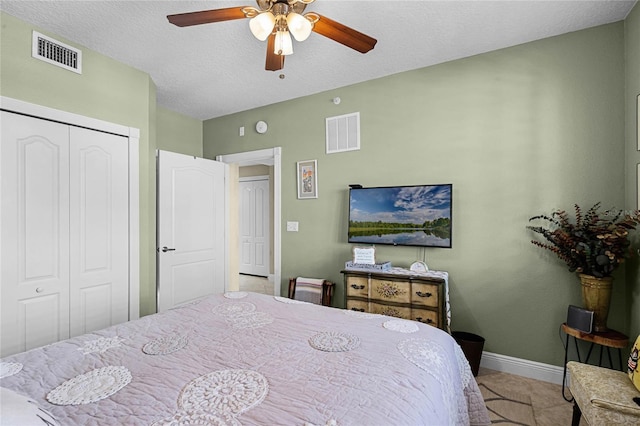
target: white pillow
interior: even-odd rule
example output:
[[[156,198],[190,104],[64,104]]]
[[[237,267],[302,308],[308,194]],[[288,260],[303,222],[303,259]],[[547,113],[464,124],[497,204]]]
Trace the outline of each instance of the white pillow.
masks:
[[[43,426],[45,425],[56,426],[60,425],[57,421],[51,414],[39,407],[35,401],[12,390],[6,388],[0,387],[0,407],[1,419],[0,423],[3,425],[22,426]]]

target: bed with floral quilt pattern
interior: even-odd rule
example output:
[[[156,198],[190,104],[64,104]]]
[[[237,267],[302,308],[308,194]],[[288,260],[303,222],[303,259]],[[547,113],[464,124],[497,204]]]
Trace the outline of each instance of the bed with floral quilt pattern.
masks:
[[[442,330],[418,322],[321,306],[283,298],[247,292],[229,292],[216,295],[167,311],[4,358],[0,362],[1,424],[16,424],[31,415],[46,424],[75,425],[319,425],[448,425],[489,424],[489,417],[480,392],[463,353],[452,337]]]

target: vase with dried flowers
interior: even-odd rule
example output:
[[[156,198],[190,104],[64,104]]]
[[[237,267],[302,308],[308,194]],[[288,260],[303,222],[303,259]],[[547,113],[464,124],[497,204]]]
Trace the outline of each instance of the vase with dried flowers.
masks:
[[[544,221],[549,226],[527,226],[528,229],[541,235],[545,241],[531,240],[534,245],[551,251],[567,264],[569,271],[578,273],[582,286],[582,295],[584,308],[594,312],[594,330],[598,332],[607,330],[606,324],[611,296],[612,274],[632,252],[630,248],[629,232],[635,229],[640,222],[640,210],[625,214],[621,211],[608,210],[602,213],[598,210],[602,204],[598,202],[584,213],[579,205],[575,205],[575,220],[571,220],[569,213],[563,210],[557,210],[548,215],[539,215],[532,217],[529,221]]]

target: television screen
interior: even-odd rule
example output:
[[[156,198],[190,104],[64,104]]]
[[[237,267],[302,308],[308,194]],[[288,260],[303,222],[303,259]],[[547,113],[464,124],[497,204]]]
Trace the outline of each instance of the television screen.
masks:
[[[439,185],[425,185],[361,188],[351,188],[349,196],[349,216],[348,243],[398,245],[451,248],[452,216],[452,184],[441,184]]]

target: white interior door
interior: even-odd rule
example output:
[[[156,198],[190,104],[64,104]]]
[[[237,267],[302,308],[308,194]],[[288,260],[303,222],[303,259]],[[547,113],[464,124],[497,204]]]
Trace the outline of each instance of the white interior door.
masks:
[[[58,341],[69,337],[69,177],[68,173],[69,153],[69,126],[3,111],[1,117],[2,125],[0,154],[2,175],[1,202],[1,248],[2,262],[0,286],[1,315],[0,336],[0,356],[4,356]]]
[[[70,127],[70,226],[71,245],[70,260],[71,264],[70,313],[71,337],[127,321],[129,317],[128,253],[128,237],[129,233],[128,218],[128,140],[124,137],[77,127]]]
[[[240,239],[240,260],[239,269],[241,273],[268,277],[270,270],[270,251],[269,226],[270,222],[269,207],[269,180],[264,178],[254,180],[247,178],[247,180],[241,180],[239,185],[240,189],[240,221],[239,225]]]
[[[158,311],[163,311],[213,293],[221,293],[225,291],[225,270],[226,266],[225,253],[225,174],[228,166],[220,162],[164,151],[158,151],[158,180],[157,187],[158,221],[157,225]]]

